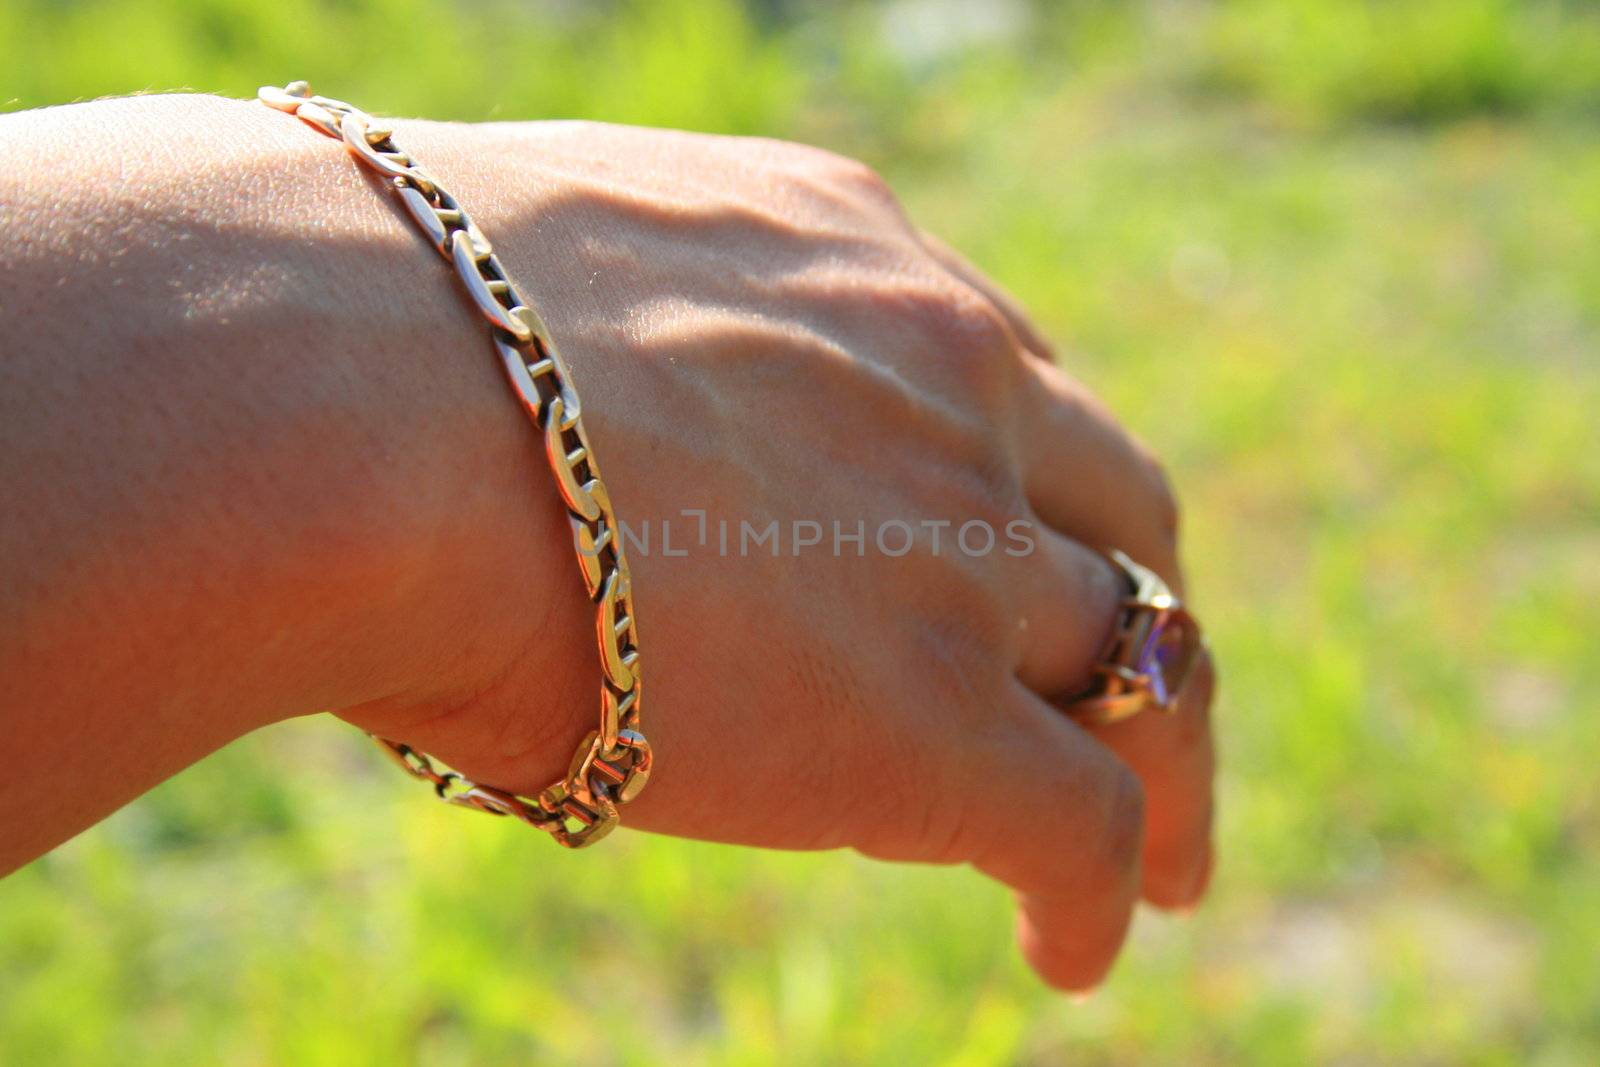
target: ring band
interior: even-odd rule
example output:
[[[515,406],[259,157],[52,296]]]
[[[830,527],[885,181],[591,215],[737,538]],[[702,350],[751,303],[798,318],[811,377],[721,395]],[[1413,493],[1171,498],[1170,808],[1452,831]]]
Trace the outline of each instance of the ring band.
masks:
[[[1085,724],[1105,724],[1120,721],[1151,708],[1170,713],[1176,710],[1183,689],[1204,649],[1199,624],[1156,573],[1134,562],[1125,553],[1112,549],[1103,553],[1126,583],[1127,591],[1119,602],[1116,621],[1094,668],[1094,679],[1087,689],[1061,703],[1062,710]]]

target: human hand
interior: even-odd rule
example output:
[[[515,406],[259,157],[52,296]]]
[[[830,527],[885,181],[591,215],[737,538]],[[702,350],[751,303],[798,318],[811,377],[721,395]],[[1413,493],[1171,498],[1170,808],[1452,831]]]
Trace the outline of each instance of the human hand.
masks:
[[[1083,687],[1115,614],[1119,580],[1091,546],[1117,546],[1179,587],[1174,501],[1155,461],[1081,386],[1055,367],[1039,335],[1012,302],[960,258],[910,225],[887,187],[865,167],[825,152],[776,142],[570,123],[457,126],[405,123],[396,135],[471,207],[571,365],[619,517],[651,542],[629,544],[647,686],[645,726],[657,758],[650,787],[626,809],[627,825],[683,836],[781,848],[851,847],[881,859],[973,864],[1018,892],[1022,950],[1047,982],[1072,990],[1098,984],[1120,948],[1136,897],[1170,908],[1195,904],[1210,872],[1211,756],[1208,663],[1173,717],[1147,713],[1116,725],[1083,729],[1049,702]],[[475,531],[442,584],[451,669],[340,713],[356,724],[434,754],[477,780],[531,794],[562,775],[573,744],[592,726],[597,678],[589,618],[558,506],[529,429],[493,474],[504,517]],[[776,542],[751,539],[776,523]]]

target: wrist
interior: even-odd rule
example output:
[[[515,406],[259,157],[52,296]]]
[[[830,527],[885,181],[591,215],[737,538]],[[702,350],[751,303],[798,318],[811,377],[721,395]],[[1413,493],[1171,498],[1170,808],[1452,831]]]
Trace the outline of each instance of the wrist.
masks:
[[[595,705],[593,610],[573,561],[571,526],[545,459],[541,435],[508,389],[481,317],[460,291],[452,270],[415,237],[381,185],[362,189],[403,239],[401,254],[378,256],[391,279],[384,292],[428,292],[428,298],[393,296],[386,302],[403,320],[389,330],[362,323],[340,343],[340,350],[367,350],[372,367],[382,367],[379,407],[382,470],[355,478],[372,513],[364,543],[378,578],[370,599],[393,636],[370,635],[394,652],[380,697],[340,709],[341,716],[374,733],[406,740],[485,780],[530,791],[560,776],[576,740],[594,725]],[[509,204],[491,191],[507,184],[508,162],[482,150],[487,142],[475,127],[406,121],[407,145],[431,172],[453,189],[510,260],[557,258],[556,250],[538,247],[536,199]],[[516,277],[524,297],[541,304],[542,291]],[[483,187],[485,212],[460,189]]]

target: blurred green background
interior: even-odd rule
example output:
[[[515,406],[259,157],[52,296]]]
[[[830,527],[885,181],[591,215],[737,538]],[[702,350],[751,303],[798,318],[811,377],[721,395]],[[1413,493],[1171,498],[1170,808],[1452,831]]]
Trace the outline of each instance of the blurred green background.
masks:
[[[1006,895],[969,872],[884,866],[844,854],[774,855],[623,834],[592,854],[567,855],[533,833],[432,806],[347,728],[326,719],[272,729],[202,764],[0,885],[0,1062],[7,1064],[985,1064],[1596,1063],[1600,1043],[1600,360],[1600,4],[1463,0],[1029,3],[1024,0],[519,2],[244,0],[0,0],[0,95],[9,109],[179,86],[239,95],[293,78],[390,113],[471,119],[573,116],[805,139],[866,159],[890,178],[916,215],[1016,291],[1063,346],[1064,358],[1169,459],[1186,504],[1192,587],[1223,665],[1220,867],[1213,900],[1187,920],[1145,914],[1110,985],[1085,1005],[1048,995],[1014,957]]]

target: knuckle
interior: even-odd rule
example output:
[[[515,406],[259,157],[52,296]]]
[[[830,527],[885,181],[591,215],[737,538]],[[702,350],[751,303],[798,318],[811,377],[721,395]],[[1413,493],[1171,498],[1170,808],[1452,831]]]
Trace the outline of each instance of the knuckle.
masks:
[[[894,200],[893,194],[884,178],[869,165],[857,159],[822,149],[811,149],[813,164],[825,179],[839,187],[878,200]]]
[[[884,178],[870,166],[859,160],[818,147],[795,143],[784,143],[771,157],[777,168],[790,180],[809,188],[826,199],[877,209],[886,207],[898,212],[898,199]]]
[[[953,386],[990,411],[1008,405],[1020,383],[1022,366],[1017,346],[1003,317],[989,301],[964,285],[931,281],[893,287],[886,296],[919,336],[926,338],[935,363],[951,375]]]
[[[1107,626],[1117,616],[1121,602],[1126,594],[1125,580],[1118,569],[1107,558],[1095,552],[1085,561],[1089,574],[1085,584],[1089,606],[1094,612],[1097,619],[1107,620]]]
[[[1176,540],[1180,522],[1180,507],[1173,482],[1164,464],[1147,447],[1139,446],[1139,464],[1154,517],[1161,532],[1170,540]]]
[[[994,358],[1015,348],[1009,327],[993,303],[963,284],[941,284],[928,287],[917,304],[923,323],[933,335],[947,342],[956,341],[955,348],[987,363],[1000,363]]]

